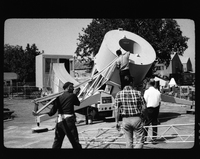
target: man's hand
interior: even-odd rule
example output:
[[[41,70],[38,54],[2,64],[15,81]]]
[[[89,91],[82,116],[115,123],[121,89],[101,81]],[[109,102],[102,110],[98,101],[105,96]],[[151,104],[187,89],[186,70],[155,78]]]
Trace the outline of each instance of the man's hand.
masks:
[[[78,88],[74,90],[74,94],[78,95],[79,94],[81,89],[79,88],[81,87]]]
[[[38,116],[46,114],[49,114],[47,113],[38,113],[34,111],[32,111],[32,115],[34,116]]]
[[[34,111],[32,111],[32,115],[34,116],[38,116],[38,114]]]

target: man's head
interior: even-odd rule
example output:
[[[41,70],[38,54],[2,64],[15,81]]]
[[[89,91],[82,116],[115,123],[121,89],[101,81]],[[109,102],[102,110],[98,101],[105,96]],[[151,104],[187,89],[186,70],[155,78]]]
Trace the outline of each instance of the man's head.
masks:
[[[120,49],[116,51],[117,56],[120,56],[122,53]]]
[[[74,89],[73,83],[69,82],[67,82],[63,85],[63,89],[68,91],[68,92],[72,93]]]
[[[133,77],[129,76],[124,76],[124,84],[125,86],[130,85],[128,86],[133,86]]]
[[[154,79],[150,79],[149,82],[149,86],[155,86],[155,80]]]

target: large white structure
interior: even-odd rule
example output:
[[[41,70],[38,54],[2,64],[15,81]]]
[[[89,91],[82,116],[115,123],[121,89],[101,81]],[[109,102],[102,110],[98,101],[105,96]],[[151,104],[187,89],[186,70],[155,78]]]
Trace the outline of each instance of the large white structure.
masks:
[[[156,56],[155,52],[153,48],[146,40],[139,36],[131,32],[120,29],[116,30],[113,30],[106,33],[98,53],[95,57],[95,62],[97,70],[100,71],[117,57],[116,52],[119,49],[121,49],[122,53],[129,51],[130,52],[129,65],[131,76],[135,78],[134,79],[136,85],[142,81],[146,75],[152,64],[155,60]],[[119,80],[117,83],[121,84],[120,83]]]
[[[90,109],[88,108],[92,108],[91,112],[95,112],[99,116],[110,117],[111,115],[114,116],[114,107],[113,109],[114,98],[116,94],[120,89],[120,85],[119,70],[116,66],[117,55],[116,54],[116,50],[121,49],[122,53],[130,51],[129,65],[131,76],[134,77],[134,85],[140,84],[145,77],[152,64],[156,58],[156,54],[153,48],[146,40],[139,36],[133,33],[119,29],[120,30],[112,30],[106,33],[98,53],[94,60],[95,64],[91,75],[92,76],[82,83],[74,83],[75,88],[81,88],[78,97],[80,101],[80,106],[74,106],[74,110],[85,115],[87,121],[90,115],[91,117]],[[64,91],[63,91],[40,98],[36,99],[33,101],[35,104],[34,111],[37,115],[50,105],[58,96],[62,95]],[[69,74],[65,72],[60,72],[62,66],[58,64],[53,64],[53,70],[55,74],[55,78],[58,78],[57,85],[59,85],[59,81],[69,80],[73,80]],[[187,101],[166,95],[161,95],[162,101],[166,101],[180,103],[186,103],[190,104],[192,101]],[[43,114],[37,118],[38,123],[47,115]],[[47,103],[39,109],[39,105],[41,105],[45,100]],[[43,64],[45,59],[43,58]],[[51,80],[55,81],[56,84],[56,80]]]
[[[55,93],[60,92],[64,89],[63,88],[64,83],[69,81],[73,83],[75,85],[79,84],[67,71],[65,68],[64,63],[53,63],[53,69],[51,71],[50,81],[51,83],[52,93]]]
[[[66,69],[65,71],[69,73],[70,75],[74,76],[74,60],[72,55],[59,55],[45,54],[41,54],[37,56],[36,57],[36,87],[39,87],[40,89],[44,87],[53,87],[51,86],[52,82],[51,79],[51,75],[53,68],[53,63],[63,63],[64,66],[62,67]],[[57,73],[59,73],[58,71]]]

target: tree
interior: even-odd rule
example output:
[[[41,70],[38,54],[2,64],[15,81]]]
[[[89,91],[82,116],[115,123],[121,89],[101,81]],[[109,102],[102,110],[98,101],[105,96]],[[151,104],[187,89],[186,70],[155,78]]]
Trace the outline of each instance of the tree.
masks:
[[[25,50],[22,49],[22,46],[14,46],[7,44],[5,44],[4,47],[4,72],[13,72],[17,73],[19,77],[19,81],[24,82],[34,82],[35,80],[35,56],[39,55],[40,53],[38,50],[38,49],[34,43],[30,48],[30,45],[28,43]]]
[[[105,34],[109,31],[114,29],[123,28],[123,29],[134,33],[142,37],[150,43],[155,50],[156,54],[156,61],[161,62],[168,66],[170,61],[171,57],[170,55],[176,52],[181,56],[186,48],[187,50],[187,42],[189,38],[182,36],[182,32],[180,29],[180,27],[175,20],[171,19],[93,19],[91,23],[86,27],[81,30],[85,33],[82,35],[79,33],[77,48],[75,52],[76,56],[87,63],[91,63],[91,55],[95,56],[98,52]],[[155,69],[154,63],[149,71],[151,72]]]
[[[25,74],[24,75],[24,76],[27,82],[28,81],[32,81],[34,80],[35,82],[35,57],[41,53],[38,50],[38,49],[34,43],[30,48],[30,46],[28,43],[24,52],[25,56],[24,57],[26,61],[24,64],[24,68],[28,68]]]

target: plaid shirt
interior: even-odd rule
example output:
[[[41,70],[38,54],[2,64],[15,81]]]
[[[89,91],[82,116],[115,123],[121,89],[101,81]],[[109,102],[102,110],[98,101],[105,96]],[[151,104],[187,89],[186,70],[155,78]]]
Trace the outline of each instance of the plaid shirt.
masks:
[[[132,116],[137,114],[141,114],[142,108],[146,107],[145,106],[145,102],[143,96],[142,97],[141,92],[133,89],[132,88],[131,86],[125,86],[123,90],[118,92],[116,95],[115,100],[115,105],[114,103],[115,109],[121,108],[120,109],[120,113],[123,117],[123,115],[128,116]]]

